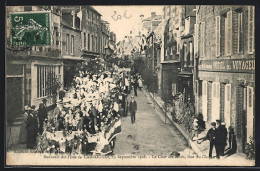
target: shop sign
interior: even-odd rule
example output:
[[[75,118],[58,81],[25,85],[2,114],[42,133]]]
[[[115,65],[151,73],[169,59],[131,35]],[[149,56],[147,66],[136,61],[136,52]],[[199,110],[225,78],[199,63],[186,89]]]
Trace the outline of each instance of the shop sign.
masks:
[[[200,63],[198,67],[199,70],[218,71],[237,72],[254,72],[255,68],[255,59],[234,59],[232,60],[206,60],[200,61]]]
[[[11,29],[11,46],[16,47],[22,47],[31,46],[38,45],[36,46],[43,45],[50,45],[50,12],[22,12],[20,13],[13,13],[10,15]]]

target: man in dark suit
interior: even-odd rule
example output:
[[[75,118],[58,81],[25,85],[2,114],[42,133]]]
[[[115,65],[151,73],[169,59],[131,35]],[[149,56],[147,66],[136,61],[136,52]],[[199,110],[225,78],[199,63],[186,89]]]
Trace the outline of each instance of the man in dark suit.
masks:
[[[206,137],[210,142],[209,157],[210,158],[212,158],[212,152],[214,145],[217,153],[216,143],[215,140],[216,138],[216,134],[215,136],[216,132],[216,123],[214,122],[211,123],[212,128],[209,129],[207,133]]]
[[[216,146],[218,150],[218,152],[220,156],[224,156],[224,152],[226,144],[227,138],[227,130],[225,126],[225,123],[223,122],[220,121],[222,120],[216,120],[217,124],[216,135]]]
[[[137,104],[135,100],[134,99],[134,95],[133,97],[132,95],[131,100],[129,104],[129,110],[131,115],[131,119],[132,125],[135,121],[135,116],[137,109]]]
[[[216,156],[219,160],[221,153],[221,149],[224,143],[225,140],[226,142],[226,139],[224,139],[224,134],[225,134],[222,126],[221,125],[221,120],[216,120],[216,126],[217,124],[215,135],[216,137],[215,142],[216,152],[217,156]]]
[[[46,102],[48,101],[44,98],[42,101],[44,102],[42,103],[41,104],[40,102],[38,111],[39,125],[39,134],[41,135],[43,132],[43,124],[48,115],[47,107]]]

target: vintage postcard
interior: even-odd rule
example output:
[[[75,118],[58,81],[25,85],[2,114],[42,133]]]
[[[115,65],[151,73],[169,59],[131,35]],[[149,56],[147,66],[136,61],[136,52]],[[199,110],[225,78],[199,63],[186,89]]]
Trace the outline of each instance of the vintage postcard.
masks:
[[[255,166],[255,7],[251,5],[146,5],[111,6],[83,5],[56,5],[52,6],[6,6],[6,114],[5,137],[6,159],[5,163],[7,167],[18,166]]]

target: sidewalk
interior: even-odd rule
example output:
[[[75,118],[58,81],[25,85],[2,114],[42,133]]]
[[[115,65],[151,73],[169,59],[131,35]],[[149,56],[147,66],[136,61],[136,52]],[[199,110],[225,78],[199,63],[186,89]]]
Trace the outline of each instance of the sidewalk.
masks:
[[[208,156],[209,154],[209,141],[207,140],[202,142],[202,140],[206,135],[208,130],[211,126],[210,127],[210,123],[206,123],[206,129],[198,134],[199,143],[196,142],[191,140],[191,135],[188,133],[187,133],[183,124],[178,124],[172,121],[172,117],[170,113],[166,113],[166,115],[168,118],[177,129],[182,135],[185,139],[189,145],[196,154],[200,156]],[[163,109],[164,102],[158,95],[154,94],[154,95],[146,90],[147,89],[144,89],[151,97],[155,102],[163,113],[164,113],[164,107]],[[227,157],[222,157],[225,158],[233,158],[233,157],[237,159],[238,158],[244,159],[246,158],[245,154],[240,153],[236,153],[231,156]],[[212,155],[215,156],[215,151],[213,148],[213,152]]]

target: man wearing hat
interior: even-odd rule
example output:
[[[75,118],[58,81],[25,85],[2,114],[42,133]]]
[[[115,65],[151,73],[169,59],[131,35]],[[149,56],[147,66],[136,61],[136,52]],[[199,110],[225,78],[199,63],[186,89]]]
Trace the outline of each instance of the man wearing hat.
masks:
[[[218,153],[220,156],[224,156],[224,150],[226,145],[227,135],[227,130],[225,126],[225,123],[223,122],[220,121],[222,120],[216,120],[217,124],[216,135],[216,145],[218,152]]]
[[[210,142],[209,157],[210,158],[212,158],[212,151],[214,146],[215,146],[216,152],[217,154],[216,141],[216,124],[217,123],[213,122],[211,124],[212,127],[208,130],[206,137]]]
[[[48,116],[47,112],[48,113],[46,104],[47,100],[47,99],[44,98],[42,101],[44,103],[40,103],[39,106],[38,114],[39,120],[39,134],[41,135],[43,131],[43,125],[45,118],[46,120]]]
[[[129,110],[131,115],[131,119],[132,125],[135,121],[135,116],[137,109],[137,104],[134,98],[134,95],[133,97],[132,95],[131,100],[129,104]]]

